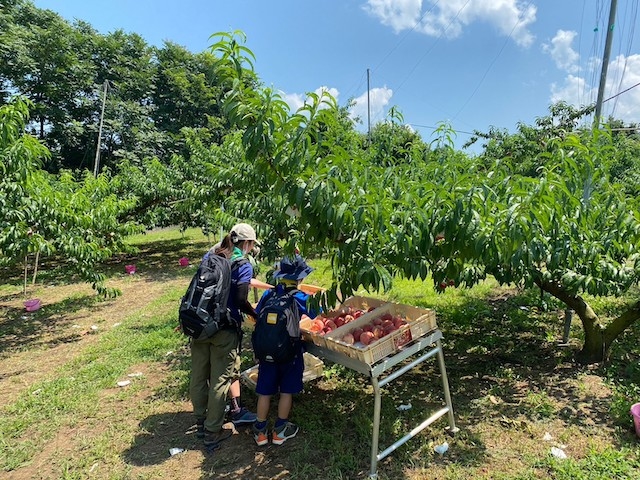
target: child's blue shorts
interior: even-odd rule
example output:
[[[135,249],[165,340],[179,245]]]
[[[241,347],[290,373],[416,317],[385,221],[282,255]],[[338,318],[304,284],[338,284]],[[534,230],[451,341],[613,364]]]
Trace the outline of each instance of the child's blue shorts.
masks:
[[[303,383],[302,379],[304,370],[304,361],[302,352],[292,361],[285,364],[279,364],[263,361],[259,363],[258,377],[256,389],[256,393],[260,395],[274,395],[279,392],[284,393],[295,394],[301,392],[303,388]]]

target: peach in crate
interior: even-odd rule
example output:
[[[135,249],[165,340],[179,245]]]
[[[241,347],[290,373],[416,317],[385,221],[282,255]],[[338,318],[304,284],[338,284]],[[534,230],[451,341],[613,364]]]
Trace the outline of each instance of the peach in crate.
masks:
[[[326,347],[336,350],[369,363],[375,363],[383,358],[396,352],[404,345],[436,328],[435,319],[435,312],[411,306],[392,303],[388,303],[376,309],[367,313],[356,320],[325,335]]]

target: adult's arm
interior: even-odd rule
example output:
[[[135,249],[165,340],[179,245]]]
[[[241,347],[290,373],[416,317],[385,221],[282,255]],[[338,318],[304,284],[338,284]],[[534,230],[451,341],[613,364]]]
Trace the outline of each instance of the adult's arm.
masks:
[[[240,283],[235,290],[236,296],[234,299],[235,300],[235,304],[241,312],[256,318],[256,313],[254,309],[248,300],[249,291],[250,283]]]

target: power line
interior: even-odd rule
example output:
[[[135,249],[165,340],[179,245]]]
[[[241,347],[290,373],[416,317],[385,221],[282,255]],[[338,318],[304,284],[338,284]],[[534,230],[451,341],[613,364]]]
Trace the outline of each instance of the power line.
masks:
[[[632,89],[637,87],[640,86],[640,82],[639,82],[624,90],[619,92],[616,94],[602,101],[604,103],[619,96],[620,95],[627,92]]]
[[[414,127],[421,128],[427,128],[432,130],[436,130],[440,127],[437,127],[425,125],[411,123],[407,123],[407,125]],[[451,130],[455,132],[456,133],[460,133],[470,135],[476,135],[476,133],[459,130],[451,128]]]
[[[425,11],[411,29],[407,31],[391,50],[386,54],[383,58],[373,70],[376,71],[386,60],[399,46],[406,38],[410,34],[415,31],[417,27],[421,24],[425,16],[429,13],[433,11],[438,4],[440,0],[436,0],[430,9],[425,10]]]
[[[520,24],[523,20],[519,18],[513,27],[496,56],[493,58],[480,80],[471,94],[460,108],[453,118],[455,119],[464,109],[471,100],[475,95],[484,81],[489,72],[497,60],[501,55],[512,36],[515,30]],[[532,2],[532,0],[530,0],[526,6],[525,11],[528,9]]]
[[[629,56],[631,52],[632,45],[635,32],[635,25],[637,17],[638,11],[638,0],[635,1],[632,6],[632,12],[631,14],[632,20],[630,24],[630,30],[628,38],[626,51],[624,55],[624,64],[620,75],[620,79],[618,85],[618,89],[622,88],[623,81],[626,73],[628,62]],[[615,113],[618,102],[617,97],[611,113],[612,117]],[[621,32],[621,37],[624,36],[624,26],[623,28],[623,32]],[[625,11],[625,24],[627,16]],[[629,5],[627,2],[627,7]]]
[[[422,21],[426,15],[435,9],[438,4],[440,0],[437,0],[433,5],[431,9],[427,9],[420,17],[410,30],[407,31],[396,43],[379,62],[375,68],[372,69],[375,73],[382,65],[400,45],[408,36],[410,34],[415,31],[418,26]],[[364,82],[362,76],[360,80],[355,88],[350,90],[351,92],[355,92],[357,95],[357,91]]]
[[[396,91],[399,90],[413,73],[425,57],[434,49],[436,45],[441,39],[453,23],[459,17],[460,13],[464,10],[471,0],[467,0],[464,5],[460,8],[456,14],[451,20],[445,29],[441,33],[432,45],[418,60],[402,82],[396,87]]]

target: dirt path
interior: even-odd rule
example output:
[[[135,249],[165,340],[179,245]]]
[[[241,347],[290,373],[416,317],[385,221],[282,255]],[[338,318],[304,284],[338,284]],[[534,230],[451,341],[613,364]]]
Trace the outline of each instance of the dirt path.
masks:
[[[0,391],[4,392],[0,398],[0,408],[9,404],[32,385],[50,376],[61,366],[80,354],[89,345],[97,341],[101,332],[117,327],[120,322],[136,310],[143,310],[166,289],[184,284],[184,280],[152,282],[147,278],[138,277],[113,281],[108,285],[121,289],[122,295],[116,299],[96,303],[92,301],[95,294],[89,285],[67,285],[42,288],[32,296],[42,299],[43,305],[39,311],[30,313],[24,311],[22,295],[18,295],[0,300],[0,316],[3,320],[3,328],[14,333],[0,337]],[[77,302],[65,302],[69,297],[76,298]],[[54,314],[46,314],[47,310],[54,310]]]
[[[27,465],[3,474],[3,478],[14,480],[41,479],[59,479],[70,465],[75,474],[87,445],[105,444],[104,456],[86,464],[81,478],[163,478],[168,479],[209,477],[205,472],[219,472],[212,478],[265,479],[287,478],[288,471],[283,462],[288,454],[275,448],[256,449],[249,429],[239,429],[225,447],[224,454],[208,454],[194,434],[190,402],[183,400],[169,402],[156,399],[156,392],[166,384],[168,366],[161,364],[143,364],[131,369],[143,373],[134,401],[122,402],[117,388],[106,389],[101,394],[99,415],[94,418],[81,418],[72,426],[64,426]],[[155,281],[138,276],[109,283],[122,290],[122,295],[115,300],[94,303],[90,299],[95,295],[89,286],[79,285],[47,287],[34,293],[44,303],[40,311],[32,313],[25,313],[21,294],[0,298],[0,312],[5,331],[12,332],[1,338],[0,371],[0,408],[11,404],[38,382],[55,377],[56,371],[98,341],[102,333],[118,327],[120,321],[138,311],[142,311],[167,289],[183,285],[184,279]],[[171,448],[181,448],[185,451],[174,457],[169,454]],[[295,448],[306,448],[302,440]],[[71,295],[76,301],[64,303]],[[186,349],[177,355],[189,355]]]

